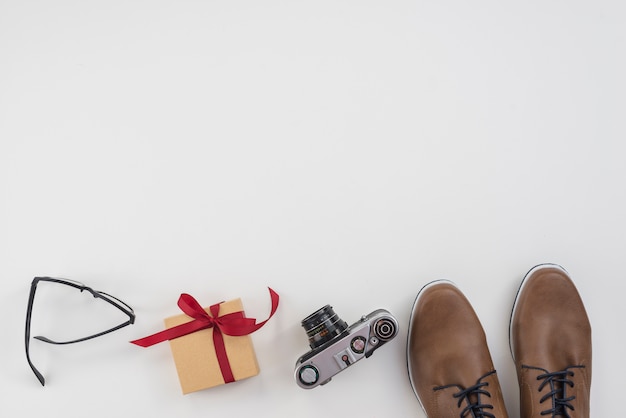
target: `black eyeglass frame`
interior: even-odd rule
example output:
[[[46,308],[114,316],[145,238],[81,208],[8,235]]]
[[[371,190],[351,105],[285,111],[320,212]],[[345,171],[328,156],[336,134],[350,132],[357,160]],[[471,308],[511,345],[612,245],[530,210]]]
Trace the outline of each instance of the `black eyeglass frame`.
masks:
[[[45,277],[36,277],[32,280],[26,315],[25,336],[25,348],[27,360],[30,367],[42,385],[45,386],[45,379],[32,362],[29,351],[30,333],[32,312],[37,286],[40,281],[62,284],[78,289],[80,292],[87,291],[95,298],[101,299],[106,302],[114,306],[129,317],[128,321],[104,331],[83,338],[67,341],[55,341],[43,336],[34,336],[34,338],[47,343],[61,345],[77,343],[95,338],[112,332],[134,323],[135,319],[135,315],[133,309],[129,305],[117,298],[105,292],[95,290],[81,283],[61,278]]]

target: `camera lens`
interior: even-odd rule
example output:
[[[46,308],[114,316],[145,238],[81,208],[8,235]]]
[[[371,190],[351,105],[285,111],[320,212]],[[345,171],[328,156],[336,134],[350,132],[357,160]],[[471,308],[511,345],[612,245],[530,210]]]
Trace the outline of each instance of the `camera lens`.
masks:
[[[331,340],[346,330],[348,326],[346,322],[339,318],[330,305],[327,305],[302,320],[302,326],[305,330],[309,340],[309,345],[313,350],[326,342]]]

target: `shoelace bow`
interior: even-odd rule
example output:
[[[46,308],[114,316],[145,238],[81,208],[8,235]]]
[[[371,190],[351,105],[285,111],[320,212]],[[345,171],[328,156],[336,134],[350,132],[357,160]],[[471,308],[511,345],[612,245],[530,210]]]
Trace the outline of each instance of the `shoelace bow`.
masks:
[[[493,370],[478,379],[475,385],[467,388],[462,388],[460,385],[454,384],[444,386],[434,387],[435,391],[452,387],[456,387],[461,390],[453,395],[454,398],[458,398],[458,406],[460,409],[464,401],[466,405],[460,413],[460,418],[470,417],[471,418],[497,418],[491,413],[484,410],[487,409],[493,409],[492,404],[481,403],[481,395],[484,395],[490,398],[491,394],[483,388],[489,385],[487,382],[481,382],[481,380],[495,373],[497,373]]]
[[[540,404],[549,399],[552,399],[552,408],[541,412],[541,415],[549,415],[553,417],[561,416],[566,418],[570,418],[568,409],[573,411],[575,410],[571,402],[575,399],[575,395],[567,397],[566,391],[568,387],[573,388],[575,383],[567,377],[573,377],[575,373],[569,369],[576,368],[584,368],[584,366],[570,366],[561,371],[551,372],[542,368],[522,365],[523,368],[538,370],[544,373],[537,376],[536,380],[543,380],[537,391],[541,392],[547,384],[551,390],[540,399]]]

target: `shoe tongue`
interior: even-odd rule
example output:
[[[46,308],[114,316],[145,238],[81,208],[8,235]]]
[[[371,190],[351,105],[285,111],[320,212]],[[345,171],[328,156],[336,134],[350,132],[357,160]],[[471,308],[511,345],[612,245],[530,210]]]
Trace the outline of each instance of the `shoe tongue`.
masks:
[[[468,397],[468,401],[473,405],[477,405],[479,402],[479,397],[477,394],[473,393]]]

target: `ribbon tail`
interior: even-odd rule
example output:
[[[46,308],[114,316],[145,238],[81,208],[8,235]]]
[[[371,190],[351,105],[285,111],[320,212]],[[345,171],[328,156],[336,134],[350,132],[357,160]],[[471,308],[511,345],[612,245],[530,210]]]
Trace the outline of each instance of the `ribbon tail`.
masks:
[[[222,324],[220,328],[223,333],[228,335],[235,336],[241,336],[250,334],[256,331],[265,325],[272,317],[275,313],[278,307],[279,303],[279,295],[272,289],[268,287],[270,295],[271,301],[271,311],[267,319],[259,323],[255,323],[256,320],[249,318],[244,318],[250,322],[255,322],[248,325],[242,326],[241,323],[237,325],[233,326],[228,326],[228,324]]]
[[[221,373],[225,383],[230,383],[235,381],[235,379],[231,368],[226,349],[222,333],[220,331],[218,326],[213,329],[213,341],[216,354]]]

